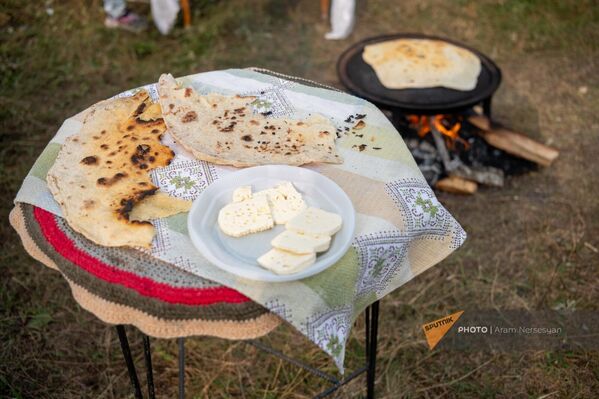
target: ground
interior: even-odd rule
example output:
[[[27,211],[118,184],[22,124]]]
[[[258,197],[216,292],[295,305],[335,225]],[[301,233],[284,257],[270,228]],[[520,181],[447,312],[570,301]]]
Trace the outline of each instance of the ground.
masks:
[[[380,398],[455,397],[546,397],[591,398],[599,391],[599,355],[596,351],[499,353],[428,351],[419,325],[463,308],[568,308],[598,310],[599,284],[599,191],[596,184],[599,158],[599,8],[593,0],[367,1],[358,3],[356,30],[349,39],[333,43],[322,39],[328,26],[319,20],[318,1],[253,0],[193,0],[193,26],[187,30],[179,28],[165,38],[153,29],[142,36],[104,29],[101,0],[29,2],[6,0],[0,6],[0,193],[0,248],[0,396],[45,398],[130,397],[129,383],[114,330],[77,306],[59,274],[42,266],[27,255],[6,220],[18,187],[36,157],[64,119],[99,100],[129,88],[155,81],[162,71],[182,75],[220,68],[258,66],[339,86],[334,65],[341,52],[353,42],[374,34],[408,31],[445,35],[466,42],[491,56],[502,68],[504,79],[494,101],[495,119],[560,149],[560,158],[551,167],[508,180],[504,189],[483,189],[473,198],[439,194],[440,199],[463,225],[470,237],[458,252],[382,300],[377,389]],[[305,398],[322,388],[322,381],[240,343],[208,338],[188,340],[187,393],[193,398]],[[153,341],[157,393],[160,398],[176,397],[177,383],[176,344],[171,341]],[[286,351],[333,371],[329,359],[289,327],[281,327],[266,340]],[[349,367],[356,365],[363,341],[359,325],[351,338]],[[339,394],[339,398],[363,396],[363,379],[357,379]],[[141,365],[141,336],[131,335],[137,359]],[[132,3],[141,12],[148,12],[147,3]]]

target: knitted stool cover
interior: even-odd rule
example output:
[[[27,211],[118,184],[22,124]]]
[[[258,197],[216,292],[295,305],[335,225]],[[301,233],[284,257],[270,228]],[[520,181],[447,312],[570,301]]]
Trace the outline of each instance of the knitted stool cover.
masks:
[[[209,280],[193,275],[137,249],[121,247],[105,247],[95,244],[70,228],[64,219],[37,207],[18,202],[10,215],[10,222],[18,233],[28,253],[43,264],[60,272],[69,284],[74,298],[81,306],[105,322],[112,324],[132,324],[148,335],[159,338],[169,338],[199,335],[207,335],[231,339],[248,339],[265,335],[279,325],[281,319],[237,291]]]

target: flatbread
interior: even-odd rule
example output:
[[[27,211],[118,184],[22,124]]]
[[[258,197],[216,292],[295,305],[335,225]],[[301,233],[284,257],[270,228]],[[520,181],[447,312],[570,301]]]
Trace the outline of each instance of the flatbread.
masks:
[[[474,90],[481,70],[480,58],[468,50],[443,41],[426,39],[397,39],[365,46],[362,56],[364,61],[372,67],[381,83],[387,88],[394,89],[444,87],[457,90],[466,91]]]
[[[98,104],[88,113],[78,134],[68,137],[62,147],[54,164],[47,174],[48,187],[61,208],[64,216],[71,227],[97,244],[107,246],[130,246],[149,247],[155,232],[153,227],[149,222],[129,220],[129,214],[137,202],[156,193],[158,188],[152,184],[149,171],[169,164],[175,153],[159,141],[166,128],[160,113],[159,105],[152,103],[147,92],[142,91],[132,97],[107,100]]]
[[[170,196],[164,192],[158,191],[154,195],[147,197],[135,204],[129,215],[129,220],[145,221],[158,219],[189,211],[193,203],[192,201],[182,199]]]
[[[200,95],[191,88],[181,88],[169,73],[160,77],[158,88],[164,117],[169,131],[177,142],[199,159],[218,164],[240,167],[268,164],[279,164],[300,165],[315,162],[341,163],[342,159],[336,152],[335,144],[336,130],[328,119],[320,115],[313,115],[305,120],[295,120],[283,118],[268,118],[264,115],[254,111],[251,104],[256,97],[227,96],[216,94]]]

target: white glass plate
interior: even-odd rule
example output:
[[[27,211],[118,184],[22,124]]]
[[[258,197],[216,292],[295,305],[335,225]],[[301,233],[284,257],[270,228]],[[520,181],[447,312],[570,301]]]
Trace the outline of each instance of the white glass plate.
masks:
[[[319,273],[331,266],[345,254],[352,242],[355,225],[355,211],[351,201],[345,192],[332,180],[310,169],[283,165],[268,165],[242,169],[217,180],[207,187],[194,202],[188,216],[188,227],[189,235],[194,245],[207,260],[222,269],[237,276],[253,280],[271,282],[282,282],[302,279]],[[276,225],[273,229],[236,238],[225,235],[218,226],[217,219],[220,209],[232,201],[232,192],[241,185],[251,185],[252,193],[272,187],[283,181],[290,181],[302,195],[308,205],[341,215],[343,222],[342,229],[333,236],[330,247],[327,251],[318,254],[315,263],[300,272],[288,275],[278,275],[259,266],[256,259],[271,249],[271,240],[285,229],[283,225]]]

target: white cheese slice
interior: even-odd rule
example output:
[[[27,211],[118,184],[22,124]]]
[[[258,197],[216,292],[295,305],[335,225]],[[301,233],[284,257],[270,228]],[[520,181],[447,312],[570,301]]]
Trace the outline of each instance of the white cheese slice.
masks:
[[[219,226],[224,233],[230,236],[237,237],[270,229],[274,224],[269,205],[265,197],[262,196],[239,202],[234,202],[223,207],[220,211],[218,217],[218,222]]]
[[[327,235],[315,236],[300,234],[287,230],[277,236],[271,241],[271,245],[275,248],[298,254],[306,254],[316,252],[321,252],[325,251],[330,247],[331,237]]]
[[[302,211],[307,208],[307,206],[301,195],[290,182],[283,182],[275,187],[257,192],[253,196],[267,196],[272,212],[275,224],[284,224]]]
[[[286,223],[286,228],[297,233],[309,235],[326,235],[331,236],[340,230],[342,223],[342,218],[337,214],[325,211],[318,208],[310,207],[298,214]]]
[[[252,198],[252,190],[251,186],[247,185],[248,186],[241,186],[236,189],[233,191],[232,200],[234,202],[240,202]]]
[[[258,263],[263,267],[277,274],[289,274],[296,273],[308,267],[314,263],[316,256],[314,252],[307,254],[295,254],[274,248],[257,259]]]

